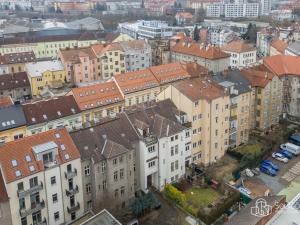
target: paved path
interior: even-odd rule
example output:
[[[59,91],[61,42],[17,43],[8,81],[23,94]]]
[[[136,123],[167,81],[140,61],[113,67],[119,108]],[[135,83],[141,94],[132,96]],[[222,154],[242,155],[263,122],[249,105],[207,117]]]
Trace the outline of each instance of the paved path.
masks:
[[[300,162],[297,163],[284,174],[281,178],[287,181],[288,182],[290,182],[300,175]]]

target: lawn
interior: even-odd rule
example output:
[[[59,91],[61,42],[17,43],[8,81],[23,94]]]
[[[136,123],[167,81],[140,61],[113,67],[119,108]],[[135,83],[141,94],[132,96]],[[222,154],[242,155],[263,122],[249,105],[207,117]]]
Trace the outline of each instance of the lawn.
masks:
[[[202,208],[206,207],[211,203],[218,199],[221,196],[220,193],[215,190],[211,188],[191,188],[184,192],[186,197],[187,203],[191,204],[194,207],[198,208]]]
[[[261,143],[256,143],[254,144],[250,144],[239,147],[234,150],[237,152],[238,152],[243,155],[248,155],[246,154],[255,155],[259,155],[261,152],[263,148],[263,144]]]

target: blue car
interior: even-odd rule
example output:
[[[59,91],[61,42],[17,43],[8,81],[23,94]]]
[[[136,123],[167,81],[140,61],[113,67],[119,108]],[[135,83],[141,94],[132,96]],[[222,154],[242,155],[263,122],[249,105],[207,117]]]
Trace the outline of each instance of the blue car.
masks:
[[[277,165],[270,160],[263,160],[262,163],[262,165],[266,165],[272,168],[273,170],[278,171],[279,169],[278,165]]]
[[[293,156],[292,153],[291,153],[286,150],[281,150],[277,152],[283,155],[283,156],[289,159],[292,159]]]
[[[267,174],[271,176],[276,176],[277,174],[277,172],[269,166],[265,165],[262,164],[260,167],[260,171]]]

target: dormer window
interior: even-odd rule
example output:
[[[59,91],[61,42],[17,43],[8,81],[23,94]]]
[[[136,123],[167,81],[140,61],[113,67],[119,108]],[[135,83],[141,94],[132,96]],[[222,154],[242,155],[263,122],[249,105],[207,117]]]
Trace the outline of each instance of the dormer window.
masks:
[[[14,167],[18,166],[17,160],[13,159],[11,162],[12,166]]]
[[[31,162],[31,157],[28,155],[26,155],[25,158],[26,162]]]

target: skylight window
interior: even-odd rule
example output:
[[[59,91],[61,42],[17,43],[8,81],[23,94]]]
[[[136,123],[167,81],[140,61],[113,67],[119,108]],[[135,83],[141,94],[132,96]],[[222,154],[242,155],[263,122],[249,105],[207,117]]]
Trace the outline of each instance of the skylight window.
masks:
[[[71,108],[71,112],[74,113],[75,113],[75,109],[73,108]]]
[[[17,160],[13,159],[11,162],[12,166],[14,167],[18,166],[18,164]]]
[[[16,170],[15,173],[17,177],[20,177],[21,175],[21,171],[20,170]]]
[[[15,123],[15,121],[13,120],[11,120],[11,124],[14,125]]]
[[[70,159],[70,158],[69,154],[65,154],[64,156],[66,160]]]
[[[66,149],[64,144],[61,144],[60,146],[61,150],[65,150]]]
[[[31,157],[28,155],[26,155],[25,158],[26,162],[31,162]]]
[[[55,136],[56,138],[60,138],[60,134],[58,133],[56,133]]]
[[[58,116],[61,116],[61,112],[59,111],[57,111]]]
[[[29,166],[29,168],[30,172],[34,172],[35,171],[35,167],[33,165]]]
[[[36,120],[33,116],[32,121],[32,122],[36,122]]]
[[[5,127],[6,125],[6,123],[4,122],[2,122],[2,126]]]
[[[46,120],[47,119],[47,115],[43,114],[43,118]]]

